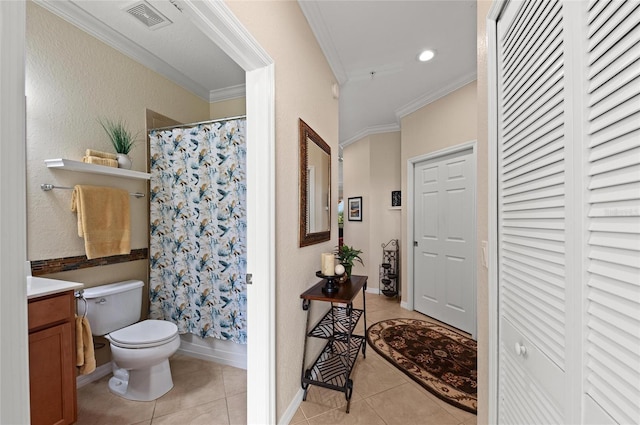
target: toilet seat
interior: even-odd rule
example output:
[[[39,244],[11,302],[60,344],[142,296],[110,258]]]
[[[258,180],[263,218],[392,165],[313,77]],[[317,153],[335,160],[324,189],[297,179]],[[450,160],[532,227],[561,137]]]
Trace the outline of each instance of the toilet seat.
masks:
[[[162,320],[145,320],[134,324],[110,333],[105,337],[114,345],[123,348],[147,348],[162,345],[178,337],[178,331],[177,327],[174,323]]]

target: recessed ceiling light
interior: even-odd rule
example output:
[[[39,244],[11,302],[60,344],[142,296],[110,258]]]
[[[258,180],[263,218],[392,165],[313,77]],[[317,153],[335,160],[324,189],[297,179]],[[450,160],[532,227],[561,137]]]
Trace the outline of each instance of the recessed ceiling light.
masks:
[[[419,54],[418,59],[419,61],[424,62],[431,60],[435,56],[435,52],[432,50],[424,50]]]

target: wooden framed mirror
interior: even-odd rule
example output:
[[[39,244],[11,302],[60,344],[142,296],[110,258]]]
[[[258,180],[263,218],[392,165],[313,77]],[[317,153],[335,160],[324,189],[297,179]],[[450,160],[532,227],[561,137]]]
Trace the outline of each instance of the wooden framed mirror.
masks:
[[[300,229],[299,246],[302,247],[330,240],[331,224],[331,147],[312,129],[301,119],[299,119],[300,185],[300,195],[299,199],[300,211]]]

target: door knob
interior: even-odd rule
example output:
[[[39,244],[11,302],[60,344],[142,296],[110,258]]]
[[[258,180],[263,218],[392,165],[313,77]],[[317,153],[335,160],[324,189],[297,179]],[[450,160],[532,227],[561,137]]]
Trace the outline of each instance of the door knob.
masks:
[[[518,356],[524,356],[526,353],[526,347],[522,344],[518,342],[516,342],[515,345],[515,351]]]

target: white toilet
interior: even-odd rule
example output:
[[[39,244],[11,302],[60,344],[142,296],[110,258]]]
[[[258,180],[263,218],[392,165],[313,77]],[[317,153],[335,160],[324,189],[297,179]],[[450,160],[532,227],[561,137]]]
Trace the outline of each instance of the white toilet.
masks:
[[[169,391],[173,386],[168,358],[176,352],[180,345],[180,340],[177,327],[174,323],[160,320],[146,320],[139,322],[142,299],[143,281],[131,280],[84,289],[84,296],[87,300],[87,316],[93,335],[103,336],[109,340],[112,356],[113,376],[108,383],[111,392],[129,400],[144,401],[155,400]],[[78,303],[78,315],[84,314],[84,303]]]

